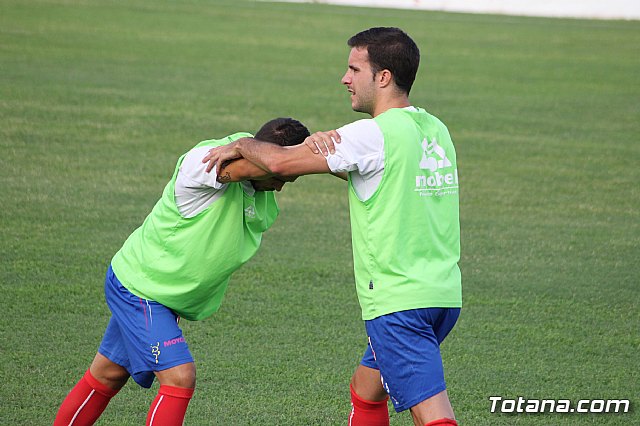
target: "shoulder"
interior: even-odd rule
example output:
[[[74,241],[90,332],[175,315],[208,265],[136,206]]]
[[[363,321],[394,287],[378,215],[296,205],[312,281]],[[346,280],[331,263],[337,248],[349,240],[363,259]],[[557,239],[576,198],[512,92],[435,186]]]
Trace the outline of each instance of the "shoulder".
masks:
[[[217,181],[217,174],[215,168],[207,174],[206,170],[207,164],[201,161],[208,153],[210,146],[202,146],[198,145],[185,154],[179,167],[179,172],[176,184],[188,187],[196,187],[203,186],[220,189],[225,186]]]
[[[341,136],[341,143],[335,146],[337,150],[343,150],[351,152],[357,157],[367,156],[373,153],[382,151],[384,143],[384,137],[380,127],[374,119],[362,119],[344,126],[336,130]]]
[[[382,161],[384,154],[384,136],[378,124],[372,119],[363,119],[343,126],[336,130],[340,135],[341,142],[335,145],[335,154],[327,156],[327,162],[330,169],[334,172],[351,172],[356,171],[363,175],[379,170],[382,166]]]
[[[221,146],[226,145],[238,139],[245,137],[253,137],[252,133],[244,132],[238,132],[233,134],[232,134],[221,139],[212,139],[204,140],[198,143],[193,149],[205,147],[209,149],[213,147]]]
[[[180,165],[180,168],[183,173],[189,174],[189,170],[196,170],[199,172],[203,167],[207,168],[202,161],[202,160],[207,154],[211,147],[212,146],[202,146],[198,145],[186,153]]]
[[[215,169],[208,173],[206,171],[207,163],[202,163],[203,158],[207,155],[209,150],[214,147],[226,145],[238,139],[245,137],[252,137],[252,134],[245,132],[238,132],[221,139],[213,139],[201,141],[184,155],[180,164],[179,169],[182,176],[201,184],[215,188],[222,188],[221,184],[217,180],[217,174]]]
[[[378,124],[374,119],[361,119],[338,128],[337,131],[340,135],[342,137],[357,139],[365,139],[378,138],[382,136],[382,133]]]

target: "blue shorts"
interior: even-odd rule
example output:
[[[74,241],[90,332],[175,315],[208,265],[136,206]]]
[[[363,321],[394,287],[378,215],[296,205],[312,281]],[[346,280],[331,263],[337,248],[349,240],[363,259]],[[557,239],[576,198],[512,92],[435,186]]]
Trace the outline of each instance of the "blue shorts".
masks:
[[[381,375],[382,385],[389,395],[396,411],[400,412],[410,408],[446,389],[439,345],[455,325],[460,313],[460,308],[424,308],[393,313],[365,321],[369,344],[361,362],[363,366],[379,370]]]
[[[165,306],[153,301],[140,298],[127,290],[116,277],[110,266],[105,281],[105,297],[112,314],[98,352],[117,364],[124,367],[140,386],[148,388],[152,385],[156,372],[194,361],[178,324],[179,317]]]

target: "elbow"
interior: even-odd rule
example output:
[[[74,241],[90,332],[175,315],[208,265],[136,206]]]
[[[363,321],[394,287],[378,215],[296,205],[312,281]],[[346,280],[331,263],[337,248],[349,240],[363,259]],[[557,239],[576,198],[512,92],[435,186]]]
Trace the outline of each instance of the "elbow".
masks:
[[[286,163],[283,158],[277,155],[268,157],[265,162],[265,166],[269,172],[275,175],[282,176],[286,176],[289,170]]]
[[[281,164],[276,163],[272,163],[274,164],[267,164],[268,171],[274,175],[279,176],[283,176],[284,174],[284,169]]]

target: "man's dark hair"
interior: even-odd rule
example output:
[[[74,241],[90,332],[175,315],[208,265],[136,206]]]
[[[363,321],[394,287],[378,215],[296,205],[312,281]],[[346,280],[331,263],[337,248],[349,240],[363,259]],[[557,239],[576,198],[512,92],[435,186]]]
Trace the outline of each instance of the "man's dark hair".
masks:
[[[283,146],[289,146],[301,144],[310,134],[307,128],[300,122],[291,118],[276,118],[265,123],[258,131],[255,135],[255,139],[273,143]]]
[[[367,48],[369,60],[374,74],[385,69],[390,71],[397,87],[409,94],[419,66],[420,58],[420,52],[414,41],[401,29],[393,27],[374,27],[356,34],[348,40],[348,45],[353,48]]]

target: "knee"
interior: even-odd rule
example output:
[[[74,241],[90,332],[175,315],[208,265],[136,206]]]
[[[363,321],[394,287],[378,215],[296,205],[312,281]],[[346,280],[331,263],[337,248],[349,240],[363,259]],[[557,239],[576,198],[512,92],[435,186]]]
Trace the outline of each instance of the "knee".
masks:
[[[351,379],[351,388],[360,398],[370,401],[380,401],[388,399],[388,395],[382,385],[379,371],[377,370],[362,366],[359,366]]]
[[[121,389],[126,383],[129,377],[128,372],[124,369],[120,370],[115,368],[111,369],[94,369],[90,368],[91,375],[98,381],[108,387],[112,389],[117,390]]]
[[[195,388],[196,382],[196,371],[194,363],[180,365],[163,371],[155,372],[161,385],[165,385],[183,388],[187,388],[191,389]]]
[[[187,388],[194,389],[196,385],[196,373],[195,366],[192,362],[191,364],[187,364],[186,368],[181,371],[177,378],[175,386],[183,388]]]
[[[123,387],[126,383],[129,377],[128,371],[123,367],[112,362],[100,354],[97,354],[89,369],[92,376],[98,381],[108,387],[117,390]]]

